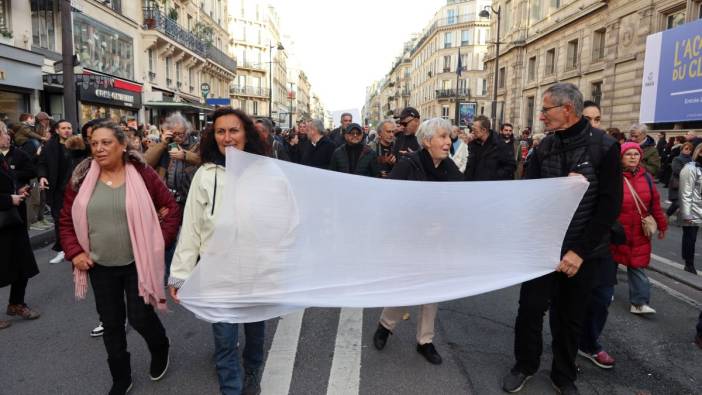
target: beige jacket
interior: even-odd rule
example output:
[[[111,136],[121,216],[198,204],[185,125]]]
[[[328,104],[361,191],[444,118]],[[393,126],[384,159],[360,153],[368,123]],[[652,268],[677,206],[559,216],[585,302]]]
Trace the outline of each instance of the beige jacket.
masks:
[[[210,163],[206,163],[199,168],[193,178],[184,210],[184,214],[179,239],[171,265],[170,274],[168,284],[179,289],[193,271],[197,263],[198,257],[203,255],[208,243],[212,236],[215,228],[215,220],[224,203],[223,198],[225,186],[226,172],[225,167]],[[215,189],[215,177],[218,182]],[[212,207],[214,203],[214,211]]]
[[[152,144],[144,154],[144,158],[147,164],[156,170],[162,178],[163,176],[164,178],[166,169],[161,169],[157,168],[162,155],[167,149],[168,144],[164,142],[160,142],[158,143]],[[201,158],[194,148],[193,150],[185,150],[185,162],[191,165],[198,166],[201,162]]]

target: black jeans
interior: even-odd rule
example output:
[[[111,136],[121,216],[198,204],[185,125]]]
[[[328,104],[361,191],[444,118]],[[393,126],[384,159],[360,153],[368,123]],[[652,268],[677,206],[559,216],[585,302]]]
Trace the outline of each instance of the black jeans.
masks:
[[[673,200],[671,203],[671,205],[669,207],[666,211],[666,215],[668,216],[672,216],[679,208],[678,200]]]
[[[151,353],[168,347],[168,341],[164,327],[151,306],[145,303],[138,293],[136,265],[133,263],[127,266],[109,267],[96,264],[89,272],[92,287],[95,294],[96,307],[104,329],[103,339],[108,356],[108,360],[121,360],[128,359],[125,325],[125,317],[128,317],[130,325],[144,338]]]
[[[696,226],[683,226],[682,249],[682,256],[684,260],[686,265],[692,265],[694,268],[694,257],[696,240],[699,228]]]
[[[542,332],[544,313],[551,307],[550,321],[552,340],[553,360],[551,378],[558,386],[574,382],[577,376],[575,362],[582,324],[586,313],[595,270],[599,268],[598,262],[585,261],[581,266],[577,274],[571,278],[560,272],[554,272],[522,284],[520,292],[519,308],[515,326],[515,339],[514,348],[516,363],[514,370],[533,376],[538,371],[543,347]]]
[[[24,300],[25,296],[26,288],[28,284],[28,278],[23,278],[16,281],[11,284],[9,300],[9,304],[12,305],[20,304],[24,304]]]
[[[60,241],[59,226],[60,212],[63,206],[63,191],[59,191],[61,192],[56,193],[50,197],[50,205],[53,222],[54,223],[55,241],[54,245],[52,246],[52,250],[58,252],[63,250]]]

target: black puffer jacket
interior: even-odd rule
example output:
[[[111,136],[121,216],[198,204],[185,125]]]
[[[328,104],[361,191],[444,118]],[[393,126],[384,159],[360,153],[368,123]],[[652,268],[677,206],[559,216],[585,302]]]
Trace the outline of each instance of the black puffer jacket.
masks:
[[[432,169],[433,165],[430,155],[424,148],[419,151],[411,153],[404,156],[397,162],[389,175],[389,179],[420,181],[463,181],[463,175],[452,160],[448,158],[443,160],[438,166]]]
[[[467,181],[479,181],[510,180],[514,179],[514,175],[516,168],[516,163],[511,144],[505,144],[496,133],[490,131],[490,135],[484,143],[477,140],[472,141],[468,146],[469,155],[465,173],[465,177]]]

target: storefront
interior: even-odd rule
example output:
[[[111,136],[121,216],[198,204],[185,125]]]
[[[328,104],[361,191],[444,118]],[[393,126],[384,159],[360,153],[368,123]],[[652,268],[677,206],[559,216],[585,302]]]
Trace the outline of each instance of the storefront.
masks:
[[[90,120],[100,118],[110,118],[116,122],[125,121],[132,126],[136,126],[138,119],[138,113],[142,105],[142,85],[108,76],[93,74],[83,74],[76,76],[76,86],[79,102],[78,111],[79,123],[83,124]]]
[[[21,113],[28,112],[35,112],[31,103],[37,103],[37,91],[43,88],[41,67],[43,63],[43,56],[26,50],[0,44],[0,120],[11,123],[17,123]]]

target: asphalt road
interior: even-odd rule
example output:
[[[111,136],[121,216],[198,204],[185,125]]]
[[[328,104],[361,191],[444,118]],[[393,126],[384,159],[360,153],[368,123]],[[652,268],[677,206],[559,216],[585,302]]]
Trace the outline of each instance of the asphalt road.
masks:
[[[517,307],[518,286],[499,291],[440,304],[435,345],[445,360],[441,366],[430,365],[414,349],[416,310],[411,310],[410,321],[401,323],[381,353],[372,347],[372,337],[381,309],[365,309],[359,316],[357,333],[341,332],[354,326],[346,321],[339,327],[341,309],[307,309],[296,331],[277,330],[279,319],[268,322],[266,349],[270,370],[264,373],[274,386],[263,392],[269,394],[286,393],[277,387],[289,388],[289,394],[500,394],[500,377],[512,364],[513,325]],[[0,332],[0,394],[105,394],[111,382],[102,340],[88,335],[98,320],[91,293],[86,301],[76,302],[73,297],[69,263],[50,265],[51,250],[44,248],[35,251],[42,272],[30,281],[26,301],[43,313],[37,321],[14,321],[11,327]],[[609,371],[598,369],[585,360],[577,360],[582,369],[578,385],[584,394],[693,394],[702,392],[702,351],[692,343],[702,293],[655,273],[650,277],[663,285],[652,288],[652,304],[659,312],[650,318],[629,314],[627,278],[622,271],[602,343],[617,360],[616,368]],[[171,369],[162,381],[154,383],[148,379],[149,356],[144,341],[131,329],[128,334],[134,381],[133,394],[216,394],[218,387],[213,365],[213,344],[210,326],[177,306],[170,305],[173,311],[161,316],[172,343]],[[546,346],[541,370],[522,392],[526,394],[553,393],[548,378],[551,357],[550,347]],[[656,242],[656,254],[666,254],[677,250],[673,229],[670,241]],[[8,300],[8,287],[0,289],[0,300]],[[281,336],[274,350],[268,353],[275,336]],[[550,334],[545,323],[545,342],[549,344]],[[287,371],[272,367],[290,365]],[[343,348],[344,339],[354,339]],[[295,321],[285,318],[285,326]]]

